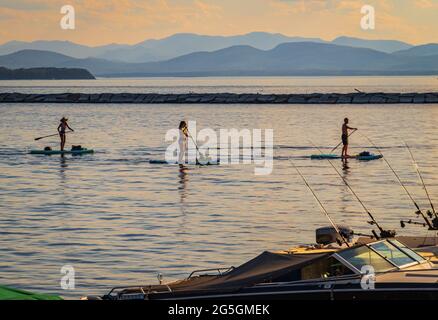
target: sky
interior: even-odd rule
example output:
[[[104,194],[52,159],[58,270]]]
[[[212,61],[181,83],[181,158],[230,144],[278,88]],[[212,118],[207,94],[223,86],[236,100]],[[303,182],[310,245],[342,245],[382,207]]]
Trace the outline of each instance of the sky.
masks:
[[[149,39],[158,39],[177,33],[193,33],[209,35],[233,35],[259,31],[285,34],[291,36],[315,37],[330,40],[342,35],[373,39],[394,39],[416,44],[438,42],[438,0],[273,0],[0,0],[0,43],[15,40],[27,41],[42,40],[67,40],[82,44],[94,46],[112,43],[133,44]],[[75,30],[63,30],[60,26],[61,15],[60,10],[63,5],[72,5],[75,10]],[[374,30],[363,30],[360,25],[362,16],[361,9],[365,5],[371,5],[375,8],[376,25]]]

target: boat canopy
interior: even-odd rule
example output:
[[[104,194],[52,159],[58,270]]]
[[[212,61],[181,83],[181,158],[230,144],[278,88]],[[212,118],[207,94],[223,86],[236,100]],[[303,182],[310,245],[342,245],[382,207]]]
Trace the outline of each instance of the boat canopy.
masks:
[[[175,297],[175,293],[181,298],[188,296],[211,294],[224,294],[237,293],[241,290],[259,285],[303,282],[323,280],[360,279],[364,271],[363,266],[372,266],[376,273],[384,273],[399,269],[405,269],[411,266],[425,262],[425,259],[398,241],[386,239],[335,251],[330,250],[310,249],[304,252],[264,252],[253,259],[236,268],[231,268],[224,273],[220,273],[220,269],[215,269],[220,274],[202,274],[195,276],[196,271],[186,279],[163,285],[156,285],[129,287],[121,287],[113,288],[105,298],[113,298],[146,296],[150,299],[154,299]]]
[[[263,283],[284,282],[317,279],[325,279],[333,277],[346,276],[357,274],[361,274],[363,266],[372,265],[376,272],[385,272],[395,269],[400,269],[426,261],[425,259],[398,241],[394,240],[382,240],[338,251],[337,253],[327,252],[319,253],[295,254],[265,252],[244,264],[222,275],[191,277],[185,280],[168,285],[172,291],[197,290],[231,290]]]

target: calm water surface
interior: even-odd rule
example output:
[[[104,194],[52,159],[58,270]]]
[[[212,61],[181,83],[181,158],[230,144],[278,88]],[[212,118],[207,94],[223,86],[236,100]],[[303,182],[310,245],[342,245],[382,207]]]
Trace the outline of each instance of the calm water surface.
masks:
[[[356,231],[369,232],[367,218],[327,161],[310,161],[303,157],[316,153],[309,140],[328,151],[338,143],[342,119],[348,115],[355,126],[381,146],[387,158],[398,171],[423,207],[427,209],[427,203],[402,140],[408,141],[415,153],[433,198],[438,198],[437,168],[438,160],[438,105],[359,105],[355,106],[289,105],[108,105],[0,104],[0,283],[27,289],[59,294],[67,298],[76,298],[86,294],[104,294],[111,286],[155,283],[159,271],[166,281],[186,276],[193,270],[221,266],[239,265],[264,250],[274,250],[314,241],[314,228],[328,224],[287,158],[293,157],[316,191],[336,222],[350,224]],[[163,159],[166,143],[163,138],[167,130],[175,127],[183,118],[197,121],[198,128],[273,128],[275,148],[274,172],[268,176],[254,176],[254,165],[202,167],[191,166],[182,171],[177,166],[148,164],[150,159]],[[382,160],[367,163],[350,161],[348,169],[343,169],[340,161],[335,162],[362,199],[385,227],[399,229],[399,218],[414,218],[414,208]],[[37,156],[26,154],[30,148],[57,147],[57,138],[34,141],[37,136],[53,133],[63,115],[70,117],[70,124],[77,132],[68,136],[68,145],[77,144],[96,149],[96,154],[77,157],[69,156]],[[60,290],[61,267],[66,264],[74,265],[76,272],[76,289],[71,291]],[[351,140],[355,152],[371,149],[366,140],[357,133]],[[424,235],[423,230],[409,226],[402,234]]]
[[[105,92],[120,93],[187,93],[191,92],[204,93],[230,92],[235,93],[275,93],[279,94],[286,93],[334,93],[351,93],[356,88],[364,92],[433,92],[438,91],[438,80],[437,76],[373,77],[358,77],[244,77],[172,78],[102,78],[95,80],[49,80],[43,81],[39,80],[29,81],[0,81],[0,92],[49,93],[77,92],[84,93],[101,93]]]

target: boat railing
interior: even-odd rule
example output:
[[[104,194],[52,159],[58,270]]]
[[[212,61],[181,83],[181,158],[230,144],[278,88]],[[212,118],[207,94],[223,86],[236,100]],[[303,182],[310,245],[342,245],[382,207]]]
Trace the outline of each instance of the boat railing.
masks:
[[[203,269],[193,271],[188,277],[187,280],[190,279],[196,275],[202,276],[205,275],[211,275],[206,273],[209,273],[207,272],[217,271],[217,275],[221,276],[235,269],[234,265],[230,267],[222,268]]]
[[[356,281],[361,279],[361,275],[355,274],[351,274],[353,275],[344,275],[332,277],[324,278],[323,277],[319,278],[302,280],[291,281],[273,282],[269,282],[259,283],[255,285],[259,287],[266,286],[284,286],[288,285],[293,286],[300,285],[313,284],[322,285],[331,284],[335,282],[344,281]]]
[[[145,298],[149,294],[153,292],[167,292],[171,293],[172,291],[169,285],[165,284],[161,285],[131,286],[115,287],[110,290],[110,292],[105,296],[112,297],[116,295],[119,299],[123,297],[127,299],[137,299],[141,294]],[[122,292],[127,290],[137,290],[140,292]]]

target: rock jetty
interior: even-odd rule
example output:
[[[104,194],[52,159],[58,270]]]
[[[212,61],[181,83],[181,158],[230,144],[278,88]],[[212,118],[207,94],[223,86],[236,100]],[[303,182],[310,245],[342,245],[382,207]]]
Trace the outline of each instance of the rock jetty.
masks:
[[[152,93],[101,93],[97,94],[75,93],[41,94],[9,93],[0,93],[0,103],[93,103],[136,104],[430,104],[438,104],[438,92],[432,92],[430,93],[348,93],[344,94],[334,93],[290,94],[255,94],[215,93],[160,94]]]

